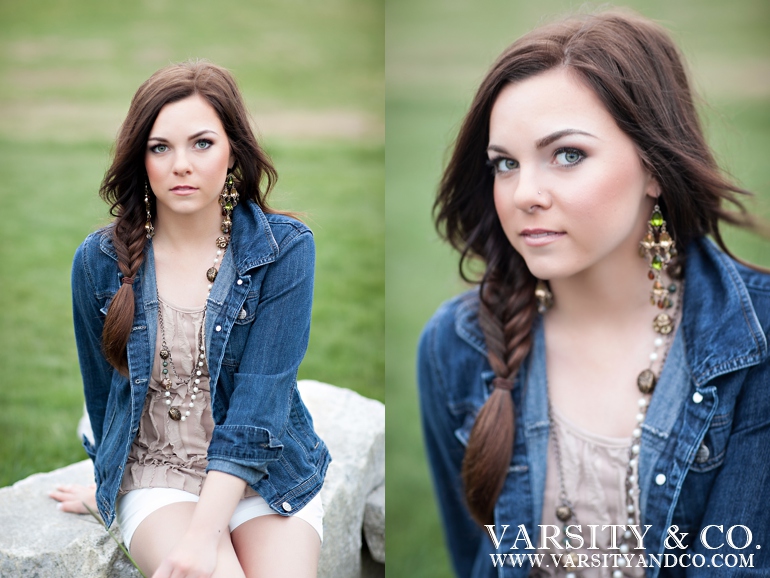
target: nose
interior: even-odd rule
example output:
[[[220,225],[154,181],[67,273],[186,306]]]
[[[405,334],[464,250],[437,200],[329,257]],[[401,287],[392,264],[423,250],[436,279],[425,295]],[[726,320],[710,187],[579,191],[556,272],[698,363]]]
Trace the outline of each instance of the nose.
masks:
[[[175,175],[185,175],[191,173],[192,167],[184,151],[178,151],[174,158],[173,171]]]
[[[526,175],[523,170],[518,182],[514,183],[515,188],[512,192],[514,206],[520,210],[532,214],[538,209],[546,209],[550,208],[552,201],[551,197],[538,182],[534,175]]]

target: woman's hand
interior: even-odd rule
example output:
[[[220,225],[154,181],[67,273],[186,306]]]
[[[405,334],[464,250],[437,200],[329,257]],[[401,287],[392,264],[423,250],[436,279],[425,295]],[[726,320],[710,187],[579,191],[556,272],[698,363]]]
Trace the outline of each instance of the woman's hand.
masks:
[[[66,512],[81,514],[89,513],[86,507],[86,505],[95,512],[97,508],[95,497],[96,485],[92,484],[88,486],[78,484],[60,485],[53,491],[49,492],[48,496],[59,502],[56,509]]]
[[[210,534],[206,538],[201,538],[200,534],[188,532],[182,538],[178,544],[163,561],[151,578],[210,578],[213,574],[217,564],[218,539]]]

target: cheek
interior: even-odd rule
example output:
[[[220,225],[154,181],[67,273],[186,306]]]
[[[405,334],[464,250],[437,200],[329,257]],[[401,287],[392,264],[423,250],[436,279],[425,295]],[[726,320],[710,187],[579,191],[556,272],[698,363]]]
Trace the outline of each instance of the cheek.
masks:
[[[516,233],[517,227],[515,220],[519,212],[514,205],[512,195],[496,180],[493,190],[494,209],[500,222],[504,232],[510,243],[518,250],[517,243],[520,239]]]
[[[145,167],[148,179],[151,183],[160,179],[163,175],[164,171],[161,163],[158,158],[150,155],[145,155]]]
[[[511,195],[506,192],[505,187],[500,184],[499,181],[495,181],[493,188],[493,195],[494,207],[500,221],[504,229],[507,232],[512,217],[515,213]]]

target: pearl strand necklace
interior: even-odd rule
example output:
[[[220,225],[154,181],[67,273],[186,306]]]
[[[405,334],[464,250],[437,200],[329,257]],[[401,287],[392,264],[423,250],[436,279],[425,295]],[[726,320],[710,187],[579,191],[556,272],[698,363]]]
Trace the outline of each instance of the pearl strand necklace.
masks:
[[[654,349],[649,355],[650,365],[640,373],[637,379],[637,386],[642,395],[637,404],[636,420],[637,424],[633,430],[625,479],[625,499],[627,519],[626,525],[639,525],[638,497],[639,493],[638,478],[638,458],[641,447],[642,426],[657,379],[652,369],[656,362],[661,357],[659,350],[665,345],[660,366],[662,371],[673,338],[674,320],[678,318],[681,305],[681,297],[682,291],[680,287],[675,311],[673,317],[665,313],[658,314],[653,321],[653,330],[658,334],[653,341]],[[561,450],[549,398],[548,405],[548,413],[550,429],[559,472],[560,492],[559,497],[560,503],[555,509],[556,517],[563,523],[565,531],[571,520],[575,524],[579,524],[565,487]],[[574,552],[561,556],[560,565],[571,570],[565,574],[565,578],[577,578],[578,574],[574,571],[578,564],[578,556]],[[634,533],[627,528],[621,536],[618,551],[620,555],[629,553],[631,548],[630,543]],[[628,564],[622,555],[616,559],[618,568],[613,571],[612,578],[624,578],[622,568]],[[667,288],[672,297],[677,291],[677,286],[673,283]],[[563,542],[566,549],[567,543],[566,532],[562,532],[564,536]],[[670,308],[672,304],[669,296],[666,305]]]
[[[173,421],[185,421],[190,415],[200,391],[199,387],[206,360],[204,341],[204,330],[207,304],[204,307],[200,326],[197,333],[198,337],[197,352],[190,378],[182,379],[177,372],[166,339],[161,300],[158,294],[158,317],[161,334],[161,349],[159,353],[163,369],[161,383],[164,389],[163,398],[165,405],[169,407],[168,414]],[[209,282],[207,289],[207,299],[210,294],[218,272],[217,266],[229,243],[228,237],[221,236],[216,239],[217,250],[213,266],[207,270],[206,275]],[[169,376],[169,366],[179,386],[185,386],[190,397],[190,401],[184,411],[178,407],[171,407],[172,401],[171,390],[172,382]]]

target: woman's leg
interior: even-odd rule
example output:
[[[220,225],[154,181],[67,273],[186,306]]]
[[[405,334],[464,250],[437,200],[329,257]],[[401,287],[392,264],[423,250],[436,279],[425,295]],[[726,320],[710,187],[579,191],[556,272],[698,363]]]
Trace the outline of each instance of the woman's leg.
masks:
[[[254,518],[238,526],[231,534],[234,549],[247,578],[271,578],[277,576],[290,576],[294,578],[316,578],[321,545],[319,535],[311,525],[302,519],[271,514]]]
[[[145,574],[150,577],[182,537],[187,530],[195,508],[195,502],[179,502],[164,506],[151,514],[140,523],[133,535],[130,546],[130,553]],[[245,578],[243,571],[237,557],[229,534],[225,532],[220,542],[217,555],[217,566],[213,578]]]

